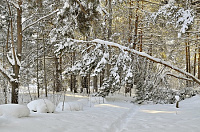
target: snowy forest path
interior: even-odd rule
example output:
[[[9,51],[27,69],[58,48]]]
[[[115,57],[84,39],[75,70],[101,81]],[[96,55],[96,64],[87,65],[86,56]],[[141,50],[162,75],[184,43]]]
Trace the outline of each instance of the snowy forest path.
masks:
[[[130,109],[129,111],[124,114],[114,122],[113,122],[109,128],[108,128],[107,132],[122,132],[130,123],[131,122],[138,111],[139,110],[139,106],[133,105]]]

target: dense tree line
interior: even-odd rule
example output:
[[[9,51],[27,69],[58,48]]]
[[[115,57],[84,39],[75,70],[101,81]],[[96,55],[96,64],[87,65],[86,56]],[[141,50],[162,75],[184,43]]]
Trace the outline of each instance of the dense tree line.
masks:
[[[46,91],[44,96],[48,97],[48,91],[61,92],[69,89],[73,92],[83,92],[85,89],[88,94],[95,92],[100,96],[104,97],[109,94],[121,90],[130,95],[135,92],[137,102],[148,100],[156,102],[170,103],[174,102],[174,95],[179,94],[171,89],[182,90],[187,87],[194,87],[199,84],[200,74],[199,28],[198,17],[199,11],[197,1],[186,0],[182,2],[175,0],[162,1],[150,0],[87,0],[57,0],[53,1],[41,0],[29,0],[25,1],[19,0],[2,0],[0,3],[0,35],[1,52],[0,67],[2,90],[6,103],[10,91],[11,94],[11,103],[18,103],[20,86],[25,88],[29,93],[34,92],[29,89],[33,85],[39,99],[42,90]],[[135,52],[120,49],[120,46],[110,45],[106,41],[117,43]],[[98,38],[105,41],[92,41]],[[149,54],[149,56],[143,56],[142,52]],[[159,63],[157,58],[163,59]],[[171,64],[164,63],[166,61],[170,62]],[[178,68],[173,68],[174,64]]]

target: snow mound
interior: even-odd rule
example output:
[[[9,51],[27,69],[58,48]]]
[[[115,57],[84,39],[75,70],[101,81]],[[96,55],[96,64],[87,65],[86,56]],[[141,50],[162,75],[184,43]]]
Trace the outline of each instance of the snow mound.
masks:
[[[3,104],[5,105],[0,105],[0,116],[10,117],[14,117],[18,118],[25,117],[29,116],[30,112],[27,106],[16,104]]]
[[[80,100],[72,102],[64,102],[64,106],[63,107],[63,102],[61,102],[57,105],[56,110],[57,111],[59,112],[64,111],[82,111],[84,106],[86,106],[88,104],[88,100],[84,99],[80,99]]]
[[[32,101],[26,105],[28,106],[28,107],[31,112],[44,113],[53,113],[55,110],[55,106],[50,100],[44,99],[40,99]]]

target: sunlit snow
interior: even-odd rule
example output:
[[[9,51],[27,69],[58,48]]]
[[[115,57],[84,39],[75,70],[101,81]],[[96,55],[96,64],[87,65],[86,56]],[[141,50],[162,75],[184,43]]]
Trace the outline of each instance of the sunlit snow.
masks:
[[[76,111],[71,109],[72,110],[57,111],[54,113],[31,113],[29,117],[17,118],[10,118],[7,116],[0,116],[0,127],[1,132],[33,132],[37,131],[48,132],[110,132],[175,132],[179,131],[184,132],[199,132],[200,130],[199,121],[200,123],[200,96],[196,96],[185,100],[180,102],[180,108],[176,109],[175,104],[166,104],[164,105],[158,104],[136,105],[129,102],[133,99],[130,97],[125,97],[121,95],[116,94],[113,96],[109,96],[105,98],[106,102],[102,102],[101,98],[96,97],[76,96],[66,96],[66,102],[70,103],[72,109],[78,104],[82,106],[81,110]],[[9,110],[8,114],[12,115],[14,113],[24,113],[28,109],[24,106],[16,109],[16,105],[9,105],[9,109],[6,105],[0,105],[0,109]],[[70,108],[66,104],[66,108]]]

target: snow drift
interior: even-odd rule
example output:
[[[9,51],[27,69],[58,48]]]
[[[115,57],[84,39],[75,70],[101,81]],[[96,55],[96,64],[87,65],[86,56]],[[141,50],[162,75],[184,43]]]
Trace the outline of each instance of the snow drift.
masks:
[[[53,113],[55,110],[55,106],[50,100],[44,99],[40,99],[32,101],[26,105],[28,106],[28,107],[31,112],[44,113]]]
[[[0,105],[0,116],[10,117],[14,117],[18,118],[25,117],[29,116],[30,112],[27,106],[16,104],[3,104],[5,105]]]
[[[68,102],[63,102],[65,103],[61,102],[59,103],[56,108],[56,111],[60,112],[63,111],[82,111],[84,107],[88,106],[91,105],[89,106],[94,106],[95,104],[99,104],[106,103],[106,100],[102,97],[90,97],[87,99],[80,99],[76,101]]]
[[[59,103],[56,108],[56,111],[60,112],[63,111],[82,111],[84,106],[86,106],[88,104],[88,100],[86,99],[79,99],[81,100],[70,102],[63,102],[65,103],[61,102]]]

